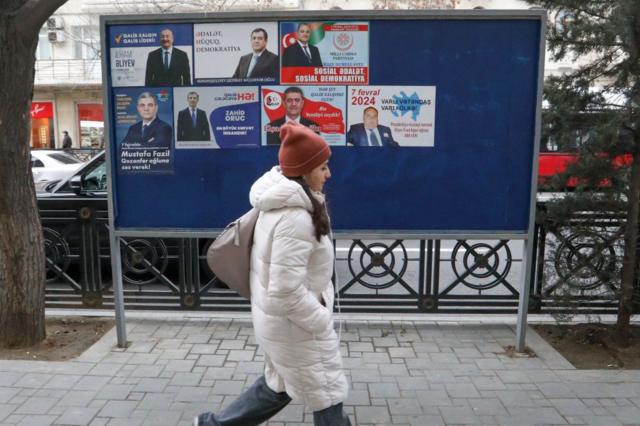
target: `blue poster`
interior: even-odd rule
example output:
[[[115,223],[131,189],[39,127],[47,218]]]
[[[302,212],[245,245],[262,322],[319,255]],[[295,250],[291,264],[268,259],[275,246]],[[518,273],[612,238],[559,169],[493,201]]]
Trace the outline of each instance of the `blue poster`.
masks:
[[[114,89],[114,101],[115,133],[117,164],[118,173],[127,174],[173,173],[173,129],[171,125],[172,121],[172,98],[170,89],[159,89],[139,88],[137,89]]]
[[[135,86],[157,87],[162,86],[173,87],[190,85],[192,80],[193,60],[193,26],[189,24],[156,24],[152,25],[118,25],[110,27],[108,31],[109,36],[111,80],[112,87]]]
[[[211,89],[214,107],[210,115],[214,136],[214,140],[220,148],[256,148],[260,146],[260,107],[258,87],[227,87]]]
[[[236,86],[228,87],[206,87],[198,86],[177,88],[173,89],[175,108],[174,120],[176,131],[175,149],[185,149],[254,148],[260,146],[260,112],[259,93],[257,87]]]

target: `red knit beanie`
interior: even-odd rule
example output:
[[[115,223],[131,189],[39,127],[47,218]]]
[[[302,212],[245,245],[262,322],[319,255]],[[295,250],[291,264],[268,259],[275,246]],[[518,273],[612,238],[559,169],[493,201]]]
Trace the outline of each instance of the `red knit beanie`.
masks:
[[[307,174],[327,160],[331,155],[331,151],[329,145],[317,134],[307,127],[299,124],[290,122],[282,126],[280,130],[281,145],[279,151],[279,163],[283,174],[288,177],[295,177]]]

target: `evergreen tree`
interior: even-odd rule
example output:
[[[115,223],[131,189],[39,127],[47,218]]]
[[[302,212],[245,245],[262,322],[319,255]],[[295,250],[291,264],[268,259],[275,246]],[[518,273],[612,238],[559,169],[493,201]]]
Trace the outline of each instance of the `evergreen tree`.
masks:
[[[624,256],[620,276],[611,278],[617,280],[619,301],[616,337],[621,344],[628,343],[630,318],[633,311],[633,293],[637,274],[638,256],[637,252],[640,190],[640,0],[525,0],[530,4],[543,7],[549,11],[547,42],[553,60],[572,59],[578,64],[576,70],[566,75],[550,77],[546,80],[544,96],[549,105],[544,114],[544,132],[562,149],[577,142],[578,160],[567,168],[566,173],[556,177],[555,186],[564,188],[569,178],[576,184],[575,190],[549,206],[547,219],[557,223],[567,223],[567,219],[577,212],[598,211],[613,215],[617,212],[623,212]]]

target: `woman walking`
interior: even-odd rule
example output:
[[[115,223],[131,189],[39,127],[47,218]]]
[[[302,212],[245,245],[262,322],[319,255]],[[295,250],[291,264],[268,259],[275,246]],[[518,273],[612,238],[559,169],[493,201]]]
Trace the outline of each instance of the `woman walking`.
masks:
[[[252,386],[218,414],[202,413],[194,421],[194,426],[244,426],[257,425],[271,418],[292,400],[303,403],[314,414],[314,425],[327,426],[347,426],[351,424],[341,405],[347,396],[348,386],[342,367],[338,338],[334,330],[332,313],[334,290],[331,281],[334,259],[329,220],[322,190],[325,182],[331,175],[327,164],[331,153],[328,143],[307,127],[290,122],[280,129],[281,142],[279,154],[279,164],[266,173],[252,185],[249,202],[261,211],[255,229],[251,260],[251,310],[256,341],[264,352],[265,364],[264,374]]]

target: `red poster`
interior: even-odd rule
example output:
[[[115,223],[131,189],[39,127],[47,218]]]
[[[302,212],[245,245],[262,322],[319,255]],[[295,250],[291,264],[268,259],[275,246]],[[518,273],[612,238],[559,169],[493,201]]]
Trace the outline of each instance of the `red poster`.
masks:
[[[352,67],[345,66],[341,67],[283,67],[281,73],[282,82],[289,82],[299,84],[339,84],[352,85],[365,84],[369,81],[368,71],[368,67]]]
[[[281,68],[281,84],[290,83],[300,85],[366,85],[369,81],[369,22],[282,22],[280,27],[281,41],[280,46]]]
[[[301,116],[318,124],[322,133],[333,134],[345,134],[345,128],[343,111],[327,102],[311,100],[311,99],[304,97],[304,107],[302,111]],[[265,100],[264,110],[269,121],[273,121],[285,116],[284,98],[284,94],[267,88],[263,88],[262,93]],[[280,101],[276,102],[270,101],[276,94],[280,96]],[[271,102],[272,105],[267,104]]]

